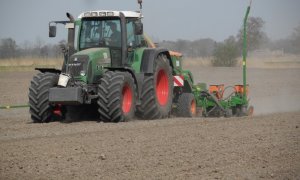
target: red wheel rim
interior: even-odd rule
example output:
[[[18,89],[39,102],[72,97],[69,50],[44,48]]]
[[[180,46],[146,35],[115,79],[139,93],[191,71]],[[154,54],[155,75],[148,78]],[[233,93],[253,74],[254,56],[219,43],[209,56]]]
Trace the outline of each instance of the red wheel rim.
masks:
[[[193,99],[191,103],[191,107],[190,110],[193,116],[196,114],[196,103],[194,99]]]
[[[156,93],[159,104],[163,106],[167,104],[168,100],[169,90],[168,77],[164,70],[160,70],[158,73],[157,77],[156,88]]]
[[[122,93],[123,100],[122,105],[122,109],[124,113],[129,113],[131,109],[132,103],[132,93],[131,89],[127,83],[123,88]]]

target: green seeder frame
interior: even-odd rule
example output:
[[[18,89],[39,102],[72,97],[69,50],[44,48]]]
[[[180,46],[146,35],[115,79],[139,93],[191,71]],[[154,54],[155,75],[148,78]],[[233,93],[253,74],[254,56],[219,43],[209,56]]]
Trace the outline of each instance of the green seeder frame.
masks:
[[[248,7],[244,18],[243,47],[243,85],[236,85],[234,90],[227,98],[223,98],[224,91],[229,87],[227,87],[219,92],[208,91],[206,83],[200,83],[193,86],[193,92],[196,102],[198,108],[200,108],[203,116],[218,116],[216,117],[223,116],[227,117],[234,116],[245,116],[252,115],[253,111],[253,107],[249,105],[249,100],[247,96],[248,86],[246,80],[246,69],[247,47],[247,21],[251,6],[251,0]],[[242,91],[238,89],[238,87],[242,88]],[[218,97],[220,93],[223,96]]]

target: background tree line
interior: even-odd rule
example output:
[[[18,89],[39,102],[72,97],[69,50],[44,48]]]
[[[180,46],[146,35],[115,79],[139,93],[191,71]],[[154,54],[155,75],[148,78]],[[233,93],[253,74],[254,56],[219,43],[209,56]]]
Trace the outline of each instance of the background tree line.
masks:
[[[201,57],[212,57],[212,64],[216,66],[234,66],[237,62],[237,57],[242,56],[243,38],[243,29],[241,28],[236,35],[232,35],[230,36],[222,42],[217,42],[211,38],[200,39],[192,41],[180,39],[176,41],[164,41],[158,42],[159,46],[175,51],[181,52],[186,57],[190,57],[194,58]],[[270,40],[264,30],[265,21],[259,17],[250,17],[247,24],[248,40],[248,51],[251,52],[260,49],[279,50],[285,53],[296,54],[300,54],[300,25],[296,28],[294,30],[293,34],[284,39],[274,41]],[[29,57],[46,58],[57,58],[62,57],[62,52],[60,46],[62,44],[67,44],[64,40],[56,44],[46,44],[41,38],[37,38],[34,43],[27,41],[21,44],[17,44],[15,40],[11,38],[5,38],[0,40],[0,59]]]
[[[45,44],[43,40],[41,38],[37,38],[34,43],[27,41],[21,44],[17,44],[15,40],[11,38],[5,38],[0,40],[0,61],[1,59],[20,58],[28,57],[41,58],[58,58],[62,57],[62,56],[61,44],[65,44],[67,43],[63,40],[61,41],[57,44]]]
[[[243,40],[243,28],[241,28],[236,35],[232,35],[230,36],[222,42],[217,42],[212,39],[201,39],[193,41],[184,40],[170,41],[163,41],[159,43],[159,46],[168,48],[172,50],[181,52],[186,57],[212,57],[212,64],[215,66],[235,66],[237,62],[238,57],[242,56]],[[259,17],[250,17],[247,22],[248,48],[248,52],[252,52],[261,49],[267,49],[273,51],[278,50],[288,54],[300,54],[300,25],[294,29],[294,32],[286,38],[284,39],[273,41],[268,37],[264,30],[265,21]]]

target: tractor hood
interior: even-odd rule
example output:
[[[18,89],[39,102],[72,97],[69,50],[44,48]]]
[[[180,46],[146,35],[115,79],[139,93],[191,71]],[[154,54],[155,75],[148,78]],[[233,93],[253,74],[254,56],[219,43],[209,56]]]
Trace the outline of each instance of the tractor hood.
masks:
[[[110,64],[110,53],[109,48],[92,48],[84,50],[78,52],[74,54],[73,54],[71,58],[73,57],[82,56],[88,56],[90,60],[94,60],[96,59],[100,60],[103,64],[108,63]]]
[[[108,48],[91,48],[89,49],[83,50],[76,53],[71,56],[68,62],[67,67],[67,73],[77,80],[79,80],[83,81],[87,83],[96,83],[97,79],[100,79],[100,77],[103,73],[103,71],[104,67],[108,67],[111,66],[111,62],[110,51]]]

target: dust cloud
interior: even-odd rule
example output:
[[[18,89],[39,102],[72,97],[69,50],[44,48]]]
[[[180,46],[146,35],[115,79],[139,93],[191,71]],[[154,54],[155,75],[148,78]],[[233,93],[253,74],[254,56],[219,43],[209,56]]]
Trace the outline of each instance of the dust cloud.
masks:
[[[299,111],[300,109],[300,99],[299,95],[295,95],[296,93],[295,91],[294,94],[290,93],[288,93],[288,89],[286,92],[282,92],[273,96],[269,97],[253,98],[250,102],[255,108],[254,115],[262,115],[276,113],[286,112],[290,112]]]

